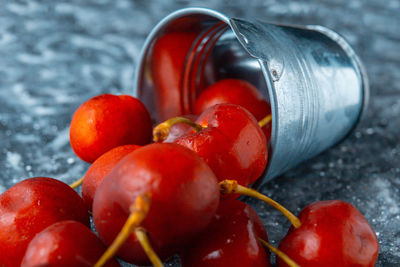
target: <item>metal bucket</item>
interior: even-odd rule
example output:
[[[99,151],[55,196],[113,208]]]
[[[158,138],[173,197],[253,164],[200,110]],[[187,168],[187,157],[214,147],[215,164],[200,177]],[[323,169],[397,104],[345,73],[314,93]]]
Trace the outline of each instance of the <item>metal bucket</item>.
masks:
[[[265,96],[270,101],[272,113],[272,131],[269,146],[269,161],[267,169],[259,184],[279,175],[300,163],[316,155],[342,140],[356,126],[367,105],[369,92],[367,76],[360,61],[348,43],[340,36],[331,30],[321,26],[298,26],[280,25],[245,19],[231,18],[213,10],[201,8],[186,8],[175,12],[163,19],[152,31],[145,42],[137,69],[134,95],[142,99],[150,110],[156,110],[157,91],[155,87],[155,78],[151,66],[154,45],[161,36],[173,32],[195,32],[198,36],[193,42],[187,54],[179,90],[180,109],[170,113],[190,113],[190,105],[197,94],[207,83],[200,85],[199,79],[205,79],[210,83],[222,78],[238,78],[246,80],[255,85]],[[160,114],[154,114],[156,119],[160,119]]]

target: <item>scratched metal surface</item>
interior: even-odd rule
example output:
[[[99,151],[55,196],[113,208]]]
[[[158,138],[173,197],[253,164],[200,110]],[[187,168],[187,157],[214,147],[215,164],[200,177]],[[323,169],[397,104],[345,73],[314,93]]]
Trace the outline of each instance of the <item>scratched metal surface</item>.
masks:
[[[380,253],[377,266],[398,266],[400,262],[400,146],[399,138],[400,114],[400,2],[396,0],[380,1],[343,0],[333,1],[230,1],[141,1],[115,0],[89,1],[53,1],[49,0],[15,1],[0,0],[0,170],[0,193],[22,179],[34,176],[48,176],[70,182],[82,175],[88,167],[73,154],[68,142],[68,127],[73,111],[85,100],[100,93],[132,93],[134,71],[141,46],[150,30],[162,17],[179,8],[193,6],[209,7],[234,16],[244,17],[248,16],[276,22],[299,24],[319,24],[329,27],[343,35],[350,43],[364,61],[371,83],[371,99],[366,119],[350,137],[342,143],[265,185],[261,190],[296,212],[312,201],[327,199],[341,199],[353,203],[365,216],[377,232],[380,243]],[[264,222],[271,240],[276,245],[285,234],[289,225],[283,217],[268,207],[251,199],[250,204],[258,211]],[[179,266],[179,261],[176,257],[169,262],[167,266]]]

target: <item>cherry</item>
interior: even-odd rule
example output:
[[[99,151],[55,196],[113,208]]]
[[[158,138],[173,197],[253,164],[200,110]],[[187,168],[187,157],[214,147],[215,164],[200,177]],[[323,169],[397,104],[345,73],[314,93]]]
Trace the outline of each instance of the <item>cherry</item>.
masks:
[[[173,142],[186,147],[194,151],[204,159],[214,172],[219,181],[227,179],[233,179],[237,180],[239,184],[247,186],[255,181],[262,173],[266,167],[268,155],[266,139],[255,119],[248,111],[238,105],[228,104],[220,104],[211,107],[201,114],[195,123],[187,119],[173,118],[157,126],[153,132],[155,141],[162,140],[167,136],[171,125],[177,122],[184,122],[190,124],[197,132],[184,135]]]
[[[101,266],[112,255],[117,251],[119,256],[128,262],[139,265],[149,264],[149,260],[141,247],[141,242],[137,237],[137,231],[133,235],[131,231],[140,225],[148,231],[149,240],[156,253],[163,259],[170,256],[177,251],[195,235],[206,228],[213,217],[219,204],[219,193],[216,177],[208,165],[194,152],[182,146],[175,144],[164,143],[148,145],[134,151],[123,158],[103,181],[98,188],[93,202],[93,216],[95,225],[102,240],[110,246],[109,250],[99,261],[95,266]]]
[[[242,202],[232,199],[228,199],[221,202],[212,222],[197,238],[192,241],[190,245],[186,246],[182,254],[182,265],[194,267],[199,266],[216,266],[220,267],[229,266],[233,267],[238,266],[270,266],[269,256],[269,252],[265,251],[258,239],[260,238],[264,240],[268,239],[263,223],[254,210],[248,205]]]
[[[198,36],[197,32],[190,31],[192,32],[173,32],[167,33],[157,39],[154,45],[152,52],[151,70],[153,75],[152,80],[154,81],[156,116],[157,114],[157,120],[162,121],[172,117],[190,113],[186,103],[183,103],[183,93],[181,89],[181,85],[183,77],[183,72],[188,52],[197,36]]]
[[[118,96],[109,94],[103,94],[90,99],[81,105],[75,112],[72,119],[70,129],[70,143],[75,153],[83,160],[90,163],[94,162],[101,155],[113,148],[121,145],[130,144],[144,145],[150,142],[151,138],[152,124],[149,113],[143,104],[136,98],[126,95],[122,95]]]
[[[103,179],[117,164],[126,155],[141,147],[137,145],[124,145],[112,149],[101,156],[91,165],[83,178],[82,187],[82,197],[87,207],[91,212],[92,208],[92,205],[95,193],[98,187]]]
[[[89,226],[89,215],[83,201],[77,193],[67,185],[55,179],[42,177],[27,179],[18,183],[10,188],[0,195],[0,266],[6,266],[8,267],[19,266],[29,243],[34,236],[48,226],[56,222],[64,220],[75,220],[83,223]]]
[[[271,109],[270,104],[266,101],[264,96],[250,83],[244,80],[236,79],[223,79],[213,84],[207,88],[200,94],[195,103],[195,114],[200,114],[209,108],[216,104],[229,103],[239,105],[248,110],[257,120],[261,120],[268,115],[271,114]],[[271,135],[271,124],[268,124],[262,128],[268,142]]]
[[[336,267],[343,266],[374,266],[377,260],[379,249],[378,241],[375,232],[361,213],[352,205],[343,201],[335,200],[314,202],[303,209],[299,215],[301,226],[296,228],[292,227],[279,245],[279,249],[284,252],[295,261],[302,266],[332,266]],[[278,266],[287,266],[278,259]]]
[[[81,223],[69,220],[55,223],[49,226],[35,236],[29,244],[22,262],[21,267],[51,266],[64,267],[92,267],[104,252],[106,248],[99,238],[87,227]],[[109,262],[104,266],[109,267],[115,267],[120,266],[115,259]]]

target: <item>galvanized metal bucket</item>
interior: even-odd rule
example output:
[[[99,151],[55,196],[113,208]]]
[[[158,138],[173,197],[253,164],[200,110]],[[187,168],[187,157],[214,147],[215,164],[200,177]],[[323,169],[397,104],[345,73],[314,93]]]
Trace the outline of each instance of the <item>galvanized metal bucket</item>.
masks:
[[[193,45],[192,49],[196,49],[200,59],[198,64],[210,65],[206,76],[212,80],[233,77],[248,80],[260,90],[270,102],[272,111],[272,132],[269,147],[269,162],[265,174],[258,183],[259,184],[279,175],[300,163],[316,155],[342,140],[357,124],[365,110],[368,100],[369,90],[367,77],[361,62],[347,42],[335,32],[322,26],[304,26],[280,25],[245,19],[231,18],[213,10],[201,8],[186,8],[172,13],[161,21],[148,36],[143,48],[137,69],[134,94],[145,102],[151,111],[155,108],[154,81],[149,64],[151,60],[153,47],[158,38],[167,32],[176,32],[196,29],[200,36],[196,41],[198,45]],[[191,78],[199,78],[192,74]],[[188,97],[183,92],[182,97]]]

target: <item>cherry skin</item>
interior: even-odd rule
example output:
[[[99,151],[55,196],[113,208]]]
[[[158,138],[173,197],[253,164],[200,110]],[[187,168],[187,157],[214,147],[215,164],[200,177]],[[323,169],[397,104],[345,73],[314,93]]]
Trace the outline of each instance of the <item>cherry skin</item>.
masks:
[[[194,236],[205,228],[214,216],[219,203],[219,190],[216,178],[209,166],[194,152],[179,145],[166,143],[148,145],[134,151],[121,160],[113,170],[104,179],[98,188],[93,202],[93,217],[96,228],[100,236],[105,243],[110,245],[121,229],[130,214],[130,206],[138,196],[149,193],[151,197],[150,209],[141,226],[147,230],[151,245],[161,259],[165,259],[177,251]],[[135,235],[131,234],[117,253],[122,259],[137,265],[147,265],[149,261]]]
[[[210,107],[217,104],[228,103],[239,105],[246,109],[259,121],[271,113],[271,109],[270,104],[266,101],[264,96],[250,83],[244,80],[236,79],[223,79],[213,84],[207,88],[200,94],[195,103],[195,114],[200,114]],[[263,131],[266,136],[267,142],[270,138],[271,134],[271,125],[270,123],[263,127],[262,126]]]
[[[258,238],[268,241],[268,238],[263,223],[255,211],[248,205],[237,200],[228,199],[222,201],[213,220],[207,228],[185,248],[182,254],[182,266],[188,266],[195,267],[199,266],[220,267],[234,267],[245,266],[262,267],[271,266],[269,259],[270,257],[269,252],[264,249]]]
[[[100,156],[111,149],[118,146],[129,144],[144,145],[150,142],[152,130],[152,122],[149,114],[145,106],[136,98],[126,95],[118,95],[104,94],[91,98],[80,106],[75,112],[72,119],[70,127],[70,143],[76,155],[86,162],[92,163]]]
[[[168,136],[163,142],[166,143],[172,143],[178,138],[186,134],[194,133],[194,131],[192,127],[184,123],[179,123],[172,125]],[[195,121],[197,118],[197,116],[193,115],[183,115],[182,117],[190,119],[190,120]]]
[[[101,156],[90,166],[84,177],[82,185],[82,197],[88,210],[92,210],[93,199],[97,189],[103,179],[117,164],[126,155],[141,147],[137,145],[124,145],[112,149]]]
[[[156,120],[163,121],[169,118],[190,113],[185,106],[183,102],[183,93],[181,89],[181,84],[183,77],[183,72],[188,52],[192,45],[198,34],[192,31],[193,32],[173,32],[165,34],[158,39],[154,45],[152,53],[151,69],[153,76],[155,95]]]
[[[67,185],[55,179],[42,177],[28,179],[16,184],[0,195],[0,266],[14,267],[19,267],[27,246],[34,236],[48,226],[56,222],[64,220],[76,220],[89,226],[89,215],[83,201],[77,193]]]
[[[292,227],[279,245],[279,249],[285,253],[293,260],[301,266],[324,266],[328,267],[355,266],[375,266],[379,250],[379,244],[375,232],[361,213],[352,205],[343,201],[333,200],[329,201],[321,201],[315,202],[309,205],[300,212],[299,218],[302,223],[298,229]],[[279,259],[277,259],[278,266],[288,266]]]
[[[173,141],[198,153],[208,164],[214,172],[219,181],[227,179],[237,180],[239,184],[246,186],[250,184],[260,177],[266,166],[268,156],[266,139],[257,122],[253,116],[246,110],[238,105],[228,104],[221,104],[213,106],[202,113],[196,121],[196,123],[202,126],[202,130],[192,134],[187,134]]]
[[[22,262],[21,267],[51,266],[64,267],[92,267],[104,252],[106,248],[99,238],[87,227],[81,223],[69,220],[58,222],[49,226],[35,236],[29,244]],[[116,267],[120,266],[115,259],[108,262],[104,267]]]

